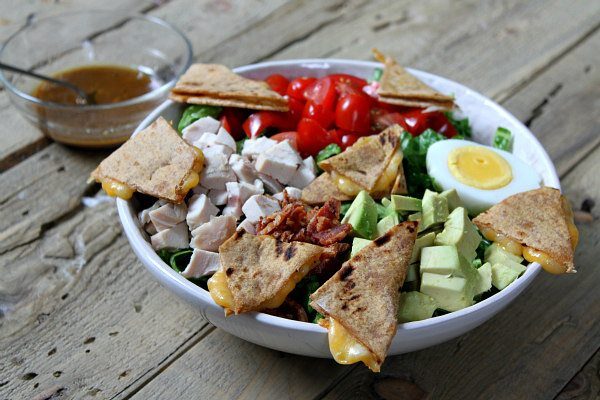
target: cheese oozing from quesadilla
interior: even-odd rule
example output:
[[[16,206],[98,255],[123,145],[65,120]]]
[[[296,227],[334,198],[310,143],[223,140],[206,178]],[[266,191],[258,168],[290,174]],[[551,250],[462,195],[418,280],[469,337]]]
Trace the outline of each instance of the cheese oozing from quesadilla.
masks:
[[[378,370],[379,366],[371,351],[352,336],[348,332],[345,327],[330,316],[328,324],[328,338],[330,350],[336,362],[340,364],[353,364],[359,362],[363,362],[366,366],[372,370]]]
[[[370,193],[384,192],[391,188],[398,172],[399,167],[403,159],[403,155],[401,151],[397,151],[392,157],[382,175],[378,179]],[[332,179],[341,192],[350,196],[356,196],[361,191],[365,189],[345,176],[333,170],[331,174]]]

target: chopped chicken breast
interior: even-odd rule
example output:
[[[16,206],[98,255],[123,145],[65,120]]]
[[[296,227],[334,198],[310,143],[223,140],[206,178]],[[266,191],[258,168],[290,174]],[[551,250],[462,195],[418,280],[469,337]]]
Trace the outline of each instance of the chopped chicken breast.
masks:
[[[209,191],[207,195],[212,203],[217,206],[225,205],[226,204],[228,199],[228,195],[227,190],[218,190],[214,189]]]
[[[232,216],[219,216],[215,217],[212,217],[210,221],[201,225],[192,231],[192,238],[190,243],[190,247],[203,250],[216,252],[221,244],[227,240],[235,232],[236,226],[236,218]]]
[[[166,203],[158,208],[149,212],[149,216],[150,220],[153,224],[158,232],[165,230],[174,226],[185,220],[187,213],[187,208],[184,203],[180,204]]]
[[[257,173],[252,162],[245,157],[243,157],[238,154],[232,154],[229,159],[229,164],[237,177],[239,181],[246,182],[253,182],[257,177]]]
[[[242,214],[242,206],[250,196],[254,195],[263,194],[264,191],[262,187],[258,187],[252,184],[244,182],[239,183],[237,182],[229,182],[226,184],[228,195],[227,205],[223,211],[223,215],[233,215],[238,219]]]
[[[302,163],[293,176],[289,182],[289,184],[295,187],[302,189],[312,182],[316,177],[316,170],[315,163],[312,157],[307,157]]]
[[[149,213],[154,210],[158,209],[162,205],[166,204],[166,201],[162,200],[157,200],[152,206],[146,209],[145,209],[138,213],[138,218],[141,226],[145,226],[147,224],[151,222],[150,219]]]
[[[198,185],[192,189],[193,193],[196,194],[207,194],[209,190],[200,185]]]
[[[218,214],[219,210],[210,200],[205,194],[201,194],[199,195],[193,195],[190,199],[188,206],[188,212],[186,217],[186,221],[191,232],[193,230],[202,224],[209,221],[211,216],[215,216]]]
[[[192,144],[200,138],[203,134],[207,132],[211,133],[216,134],[220,126],[220,122],[210,117],[202,117],[182,130],[182,138],[190,144]]]
[[[245,140],[241,154],[244,156],[255,157],[268,150],[277,144],[277,141],[262,136],[254,139]]]
[[[210,157],[214,155],[221,154],[227,156],[227,161],[232,154],[233,154],[234,150],[233,150],[229,147],[225,145],[215,143],[204,149],[203,150],[203,154],[205,158]]]
[[[231,148],[232,152],[236,152],[236,143],[234,139],[225,128],[221,127],[220,127],[217,133],[216,141],[214,141],[218,144],[224,145],[230,148]]]
[[[228,163],[228,158],[225,154],[217,153],[214,154],[210,153],[205,154],[205,167],[202,173],[201,180],[201,185],[209,189],[225,190],[225,185],[227,182],[236,181],[236,176]]]
[[[245,219],[238,225],[237,229],[238,231],[243,230],[251,234],[256,234],[256,228],[254,224],[247,219]]]
[[[296,150],[292,148],[288,140],[284,140],[276,145],[271,147],[266,151],[257,156],[255,168],[258,172],[272,177],[282,184],[287,184],[295,174],[302,161],[302,160]]]
[[[283,191],[272,196],[274,198],[280,201],[283,201],[284,197],[284,192],[288,194],[288,198],[289,197],[293,199],[299,199],[301,198],[302,190],[299,189],[295,187],[286,187]]]
[[[182,222],[168,229],[163,230],[151,236],[151,243],[154,250],[169,249],[173,250],[178,249],[187,248],[189,241],[189,231],[186,222]]]
[[[196,140],[193,143],[194,146],[199,148],[203,150],[204,151],[205,150],[212,145],[214,145],[216,142],[217,135],[213,133],[209,132],[205,132]]]
[[[265,191],[271,194],[279,193],[283,190],[284,186],[277,181],[277,180],[270,176],[263,174],[259,173],[258,178],[263,182],[265,189]]]
[[[182,273],[183,276],[187,278],[200,278],[207,275],[212,274],[218,270],[220,266],[219,254],[215,252],[211,252],[199,249],[195,249],[192,255],[189,263]]]
[[[246,219],[253,223],[258,222],[261,217],[265,217],[275,212],[280,210],[280,206],[278,201],[270,196],[260,195],[254,195],[249,198],[243,205],[242,210],[246,217]]]

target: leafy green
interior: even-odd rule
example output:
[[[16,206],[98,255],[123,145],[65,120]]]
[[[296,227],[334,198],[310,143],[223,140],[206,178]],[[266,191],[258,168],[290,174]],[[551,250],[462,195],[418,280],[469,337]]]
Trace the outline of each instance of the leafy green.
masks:
[[[376,82],[380,81],[381,78],[383,73],[383,69],[381,68],[375,68],[373,71],[372,80],[370,80]]]
[[[492,146],[499,149],[506,151],[512,151],[512,135],[511,131],[507,129],[502,127],[498,127],[494,136]]]
[[[340,207],[340,217],[344,217],[351,205],[351,202],[344,202],[346,203],[342,203]]]
[[[182,272],[185,268],[189,262],[193,251],[192,249],[186,249],[184,250],[180,250],[172,253],[169,259],[169,263],[172,269],[173,269],[177,272]]]
[[[222,111],[222,107],[215,106],[201,105],[190,105],[185,109],[179,122],[178,127],[179,132],[182,132],[184,128],[203,117],[211,117],[216,119]]]
[[[236,152],[239,154],[241,154],[244,144],[248,138],[244,138],[236,142]]]
[[[476,250],[477,256],[480,260],[484,260],[485,250],[491,245],[491,241],[490,241],[486,239],[482,236],[481,241],[478,246]]]
[[[401,145],[404,155],[403,163],[407,184],[408,194],[411,196],[421,198],[426,189],[435,190],[434,181],[427,173],[426,164],[426,157],[429,147],[434,143],[447,138],[431,129],[426,129],[419,137],[414,137],[405,131],[401,135]]]
[[[342,151],[341,147],[335,143],[331,143],[321,150],[318,153],[316,157],[316,162],[318,163],[324,160],[341,153]]]
[[[318,312],[317,312],[312,322],[314,323],[318,323],[318,321],[324,318],[324,316]]]
[[[455,117],[452,111],[448,111],[444,114],[457,131],[458,135],[453,138],[472,138],[472,131],[469,122],[468,118],[459,119]]]
[[[171,263],[170,262],[171,255],[173,254],[173,251],[165,249],[161,249],[156,252],[159,257],[167,264]]]

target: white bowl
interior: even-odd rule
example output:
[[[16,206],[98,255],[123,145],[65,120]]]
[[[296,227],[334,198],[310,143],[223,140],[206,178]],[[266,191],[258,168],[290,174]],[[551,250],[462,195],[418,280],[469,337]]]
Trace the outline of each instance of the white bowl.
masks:
[[[136,213],[130,202],[118,199],[117,204],[120,219],[128,239],[136,255],[161,284],[196,307],[203,317],[216,326],[236,336],[259,345],[285,352],[315,357],[331,358],[326,330],[316,324],[295,321],[255,312],[226,318],[222,308],[214,303],[208,292],[185,279],[163,262],[153,250],[138,226]],[[464,86],[444,78],[416,70],[409,70],[428,84],[444,93],[453,93],[456,97],[456,101],[471,123],[475,140],[489,145],[498,125],[507,128],[514,134],[514,154],[535,169],[542,177],[545,185],[560,188],[555,168],[542,146],[524,125],[495,102]],[[399,324],[397,333],[392,342],[388,354],[395,355],[425,348],[448,340],[465,333],[483,323],[509,304],[530,284],[541,268],[538,263],[529,264],[525,274],[502,291],[487,299],[465,309],[422,321]],[[319,77],[332,73],[347,73],[366,78],[371,77],[374,68],[383,67],[379,63],[359,61],[328,59],[304,59],[261,63],[237,68],[236,72],[252,78],[263,79],[270,74],[279,73],[291,77],[306,75]],[[136,130],[134,134],[143,129],[160,116],[178,122],[183,106],[167,100],[146,118]]]

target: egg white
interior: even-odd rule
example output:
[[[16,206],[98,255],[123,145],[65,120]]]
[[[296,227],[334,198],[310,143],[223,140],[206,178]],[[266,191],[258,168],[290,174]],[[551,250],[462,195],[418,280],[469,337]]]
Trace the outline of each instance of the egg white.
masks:
[[[428,174],[435,180],[436,186],[443,190],[456,189],[463,203],[470,213],[474,215],[486,210],[495,204],[514,194],[538,188],[541,186],[541,177],[527,164],[508,152],[466,140],[449,139],[434,143],[428,150],[426,157],[426,163]],[[494,151],[507,161],[511,168],[513,176],[511,182],[502,188],[489,190],[475,188],[462,183],[453,176],[448,166],[448,156],[453,149],[468,146],[478,146]]]

